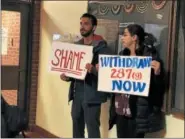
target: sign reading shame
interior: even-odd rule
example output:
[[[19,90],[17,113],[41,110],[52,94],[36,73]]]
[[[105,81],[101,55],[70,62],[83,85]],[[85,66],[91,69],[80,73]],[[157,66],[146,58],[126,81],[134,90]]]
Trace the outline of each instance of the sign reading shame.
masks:
[[[98,85],[98,91],[126,94],[142,96],[148,96],[150,84],[151,69],[151,65],[152,57],[126,56],[122,56],[104,55],[100,55],[99,58],[99,64]]]
[[[71,77],[77,79],[81,79],[81,80],[85,79],[86,73],[87,75],[87,69],[86,71],[85,66],[87,63],[91,63],[93,55],[92,51],[93,47],[92,46],[80,45],[73,44],[67,43],[63,43],[58,41],[54,41],[52,44],[52,48],[51,55],[49,62],[49,71],[52,72],[59,73],[57,74],[65,73],[66,76]]]

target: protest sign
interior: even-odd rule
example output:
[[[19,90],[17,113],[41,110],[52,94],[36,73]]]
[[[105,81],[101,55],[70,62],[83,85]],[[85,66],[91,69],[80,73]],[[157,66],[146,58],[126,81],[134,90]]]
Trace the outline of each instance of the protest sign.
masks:
[[[85,78],[87,71],[85,68],[85,66],[87,63],[91,63],[93,55],[92,51],[93,49],[93,47],[92,46],[80,45],[75,44],[65,43],[59,41],[55,41],[52,43],[52,47],[51,56],[49,62],[49,70],[50,72],[59,73],[57,74],[65,73],[65,75],[76,79],[80,79],[82,80]]]
[[[120,56],[104,55],[100,55],[99,58],[99,62],[98,83],[98,91],[108,92],[113,93],[118,93],[134,95],[143,96],[148,96],[150,83],[151,67],[151,65],[152,57],[148,57],[130,56]]]

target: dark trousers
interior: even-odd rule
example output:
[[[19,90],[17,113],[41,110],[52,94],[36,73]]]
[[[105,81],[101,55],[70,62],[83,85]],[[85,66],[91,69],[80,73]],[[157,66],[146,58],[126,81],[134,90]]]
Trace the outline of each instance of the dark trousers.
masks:
[[[136,133],[136,123],[134,119],[132,118],[124,117],[126,116],[117,115],[117,119],[116,123],[117,129],[117,137],[120,138],[144,138],[144,135],[146,134],[142,133]]]
[[[99,130],[100,124],[100,118],[101,108],[101,104],[84,104],[82,100],[78,98],[75,98],[73,101],[72,108],[72,112],[73,130],[73,138],[84,138],[84,134],[85,124],[86,123],[88,135],[88,138],[100,138],[100,128]]]

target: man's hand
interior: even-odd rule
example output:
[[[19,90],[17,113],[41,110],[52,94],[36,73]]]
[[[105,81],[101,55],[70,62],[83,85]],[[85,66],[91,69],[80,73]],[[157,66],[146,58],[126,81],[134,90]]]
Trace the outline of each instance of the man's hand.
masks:
[[[69,79],[69,77],[67,77],[64,73],[60,75],[61,80],[66,81],[70,80]]]
[[[155,75],[159,75],[160,73],[160,69],[161,67],[160,62],[159,62],[155,60],[154,59],[151,63],[151,66],[154,70]]]
[[[93,66],[92,64],[88,63],[87,63],[85,68],[86,68],[88,73],[91,73]]]

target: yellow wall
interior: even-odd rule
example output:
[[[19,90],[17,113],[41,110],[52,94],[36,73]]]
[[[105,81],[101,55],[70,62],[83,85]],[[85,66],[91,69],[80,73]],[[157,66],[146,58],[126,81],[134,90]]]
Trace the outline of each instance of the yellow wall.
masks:
[[[86,12],[87,2],[85,1],[79,2],[81,1],[56,1],[50,2],[52,1],[42,2],[41,15],[41,41],[40,46],[41,44],[40,57],[39,77],[38,94],[37,103],[37,107],[36,124],[40,126],[54,134],[61,137],[71,137],[72,133],[72,126],[70,113],[71,109],[71,105],[68,105],[68,92],[69,84],[65,82],[61,81],[59,76],[48,73],[48,60],[50,53],[51,49],[52,35],[54,33],[58,33],[62,34],[66,32],[75,33],[79,33],[79,19],[82,13]]]
[[[71,105],[72,104],[68,105],[68,93],[69,83],[61,81],[58,75],[53,75],[48,72],[48,60],[50,53],[51,49],[52,35],[54,33],[58,33],[62,34],[66,32],[74,34],[79,34],[79,19],[82,14],[87,11],[87,1],[46,1],[42,2],[41,15],[41,45],[40,56],[39,79],[37,104],[36,124],[41,127],[45,129],[55,135],[61,137],[72,137],[72,132],[71,109]],[[165,137],[184,137],[184,121],[176,119],[171,116],[167,116],[167,132]],[[115,127],[109,132],[107,131],[108,127],[107,122],[108,124],[108,107],[109,103],[107,103],[102,106],[101,123],[101,133],[103,138],[109,137],[116,138],[116,131]]]

